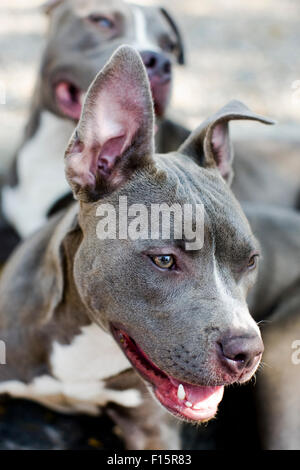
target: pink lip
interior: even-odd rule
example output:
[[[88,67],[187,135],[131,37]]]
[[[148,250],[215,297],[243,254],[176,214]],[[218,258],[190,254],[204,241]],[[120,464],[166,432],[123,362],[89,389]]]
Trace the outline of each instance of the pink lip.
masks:
[[[169,101],[171,89],[171,81],[169,80],[162,82],[158,77],[151,77],[150,80],[151,89],[154,102],[155,113],[158,117],[162,117],[164,115]]]
[[[112,326],[112,332],[116,340],[127,357],[133,366],[137,371],[147,382],[151,384],[156,398],[166,409],[178,417],[187,420],[201,422],[211,419],[217,412],[218,405],[222,399],[224,390],[224,386],[207,386],[193,385],[183,381],[179,382],[176,378],[170,376],[156,366],[134,341],[134,340],[121,329]],[[181,386],[181,394],[179,392],[179,386]],[[184,397],[182,394],[182,390],[184,390]]]
[[[76,87],[70,83],[66,81],[60,81],[55,87],[55,94],[56,102],[61,112],[72,119],[78,121],[80,117],[82,108],[81,97],[82,99],[82,92]]]

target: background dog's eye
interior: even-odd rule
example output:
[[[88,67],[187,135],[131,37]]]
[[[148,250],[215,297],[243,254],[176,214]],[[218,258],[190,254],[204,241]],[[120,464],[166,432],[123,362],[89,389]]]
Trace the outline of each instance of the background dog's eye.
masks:
[[[161,256],[156,256],[152,257],[153,262],[160,268],[163,269],[170,269],[175,265],[175,261],[173,256],[171,255],[159,255]]]
[[[88,16],[89,20],[104,29],[112,29],[114,28],[114,24],[112,20],[106,17],[99,15],[96,14],[92,14]]]
[[[252,256],[251,256],[248,262],[247,268],[249,269],[247,270],[252,270],[256,268],[257,264],[257,261],[259,256],[260,255],[256,254]]]
[[[175,51],[177,47],[177,44],[168,37],[163,36],[160,42],[160,45],[163,50],[170,53],[176,52]]]
[[[177,44],[173,42],[170,42],[166,44],[165,49],[167,51],[171,53],[175,52],[176,48],[177,48]]]

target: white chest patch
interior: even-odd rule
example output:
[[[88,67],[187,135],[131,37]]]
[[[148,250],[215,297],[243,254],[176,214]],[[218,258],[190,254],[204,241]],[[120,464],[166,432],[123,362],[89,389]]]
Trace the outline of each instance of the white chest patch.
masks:
[[[135,389],[130,389],[119,391],[106,388],[104,380],[130,368],[130,364],[112,337],[96,325],[92,324],[81,329],[82,333],[74,338],[73,342],[69,345],[63,345],[54,342],[50,360],[50,364],[54,377],[46,376],[37,377],[32,383],[26,384],[16,381],[11,381],[0,383],[0,393],[6,393],[15,397],[31,399],[57,411],[68,413],[81,412],[95,415],[99,414],[99,407],[103,406],[110,402],[114,402],[126,407],[137,407],[143,402],[140,392]]]
[[[41,114],[40,126],[36,134],[25,145],[18,154],[17,169],[19,183],[15,188],[3,187],[3,210],[6,217],[24,239],[45,223],[47,212],[55,202],[69,191],[69,187],[65,178],[64,167],[64,153],[69,140],[74,129],[74,125],[69,121],[58,117],[46,110]]]
[[[58,343],[54,343],[51,357],[51,365],[54,376],[59,380],[65,382],[70,382],[79,381],[81,382],[102,380],[115,375],[131,367],[130,363],[120,349],[111,335],[105,332],[96,323],[91,325],[81,328],[82,334],[76,336],[70,345],[62,345]]]

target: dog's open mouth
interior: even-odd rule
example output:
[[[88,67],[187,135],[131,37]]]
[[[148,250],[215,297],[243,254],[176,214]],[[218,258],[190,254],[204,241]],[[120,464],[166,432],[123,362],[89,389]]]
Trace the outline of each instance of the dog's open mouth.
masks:
[[[158,117],[163,117],[165,113],[168,103],[170,96],[171,84],[171,80],[167,80],[163,82],[153,76],[150,80],[151,91],[154,104],[155,115]]]
[[[131,337],[122,330],[113,326],[112,330],[114,337],[133,366],[137,371],[146,381],[152,385],[154,393],[159,402],[172,413],[185,420],[202,422],[210,419],[214,417],[217,411],[218,405],[222,399],[224,390],[224,386],[217,386],[213,387],[205,386],[197,386],[180,381],[168,375],[154,364],[141,349]]]
[[[78,121],[81,115],[82,105],[84,97],[84,93],[77,87],[72,83],[68,81],[59,81],[55,86],[55,96],[57,105],[62,113],[67,116],[76,121]]]

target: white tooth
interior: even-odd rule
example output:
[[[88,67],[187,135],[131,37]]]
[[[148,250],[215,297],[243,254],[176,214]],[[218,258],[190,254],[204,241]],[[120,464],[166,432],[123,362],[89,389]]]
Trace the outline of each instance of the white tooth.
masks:
[[[181,383],[178,387],[177,393],[177,397],[181,400],[184,400],[186,396],[186,394],[184,388],[182,384]]]
[[[199,410],[203,409],[204,408],[206,407],[201,403],[197,405],[194,405],[194,409]]]
[[[187,401],[185,402],[185,406],[191,408],[192,407],[192,403]]]
[[[206,399],[208,400],[203,400],[203,401],[199,403],[194,406],[194,409],[201,409],[209,407],[209,405],[212,400]]]

